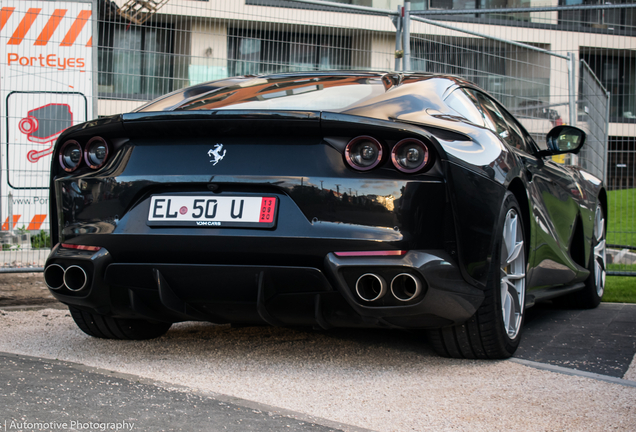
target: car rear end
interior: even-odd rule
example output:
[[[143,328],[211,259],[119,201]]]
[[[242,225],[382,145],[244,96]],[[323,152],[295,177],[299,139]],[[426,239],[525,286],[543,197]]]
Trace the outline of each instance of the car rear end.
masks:
[[[343,114],[308,111],[237,111],[143,112],[102,119],[66,131],[56,145],[51,181],[52,238],[55,245],[46,264],[45,279],[54,296],[74,308],[112,317],[166,321],[201,320],[219,323],[361,327],[435,328],[466,321],[484,299],[482,289],[466,282],[458,263],[455,223],[447,181],[447,159],[435,136],[418,126]]]

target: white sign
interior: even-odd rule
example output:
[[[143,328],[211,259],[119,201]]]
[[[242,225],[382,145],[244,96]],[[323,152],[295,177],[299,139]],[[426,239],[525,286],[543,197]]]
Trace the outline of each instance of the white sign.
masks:
[[[93,18],[92,3],[68,2],[3,0],[0,12],[0,70],[1,160],[2,176],[0,183],[2,231],[11,227],[32,230],[48,229],[48,190],[52,148],[55,141],[64,130],[71,126],[93,118],[92,102],[93,94],[92,34]],[[14,216],[11,223],[8,218],[10,213]]]

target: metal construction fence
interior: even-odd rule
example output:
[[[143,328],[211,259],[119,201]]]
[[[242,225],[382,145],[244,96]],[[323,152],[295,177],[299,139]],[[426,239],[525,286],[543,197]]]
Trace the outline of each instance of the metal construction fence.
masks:
[[[586,62],[581,59],[579,71],[580,75],[577,114],[578,112],[577,125],[587,131],[587,143],[581,151],[579,161],[582,168],[600,178],[605,179],[607,152],[609,107],[610,95]]]
[[[2,140],[0,195],[2,257],[0,264],[7,271],[41,269],[46,255],[48,224],[48,172],[53,141],[67,126],[98,117],[129,111],[160,95],[194,84],[235,75],[334,69],[403,70],[450,73],[472,80],[500,100],[542,144],[546,133],[557,124],[576,124],[588,132],[590,143],[578,157],[559,161],[578,164],[605,181],[610,191],[608,239],[613,272],[636,274],[636,193],[634,156],[636,152],[636,10],[633,4],[611,5],[580,5],[552,6],[541,0],[526,2],[532,7],[512,8],[517,2],[486,3],[467,0],[344,0],[329,2],[314,0],[128,0],[42,1],[3,0],[0,15],[1,136]]]

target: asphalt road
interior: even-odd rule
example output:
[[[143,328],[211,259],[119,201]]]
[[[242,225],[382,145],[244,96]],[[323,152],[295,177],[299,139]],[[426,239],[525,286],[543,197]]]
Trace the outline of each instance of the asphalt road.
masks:
[[[194,431],[277,432],[281,431],[314,432],[338,431],[342,429],[317,424],[315,420],[301,420],[278,413],[280,409],[234,399],[235,403],[209,396],[194,393],[188,389],[170,390],[133,376],[127,376],[71,363],[5,353],[0,354],[0,431],[60,430],[71,431],[99,431],[103,430],[138,431]],[[348,430],[364,430],[349,426]],[[322,423],[334,423],[323,419]]]
[[[591,310],[568,310],[555,308],[548,304],[539,304],[527,310],[522,341],[514,357],[619,378],[624,376],[636,355],[636,304],[601,303],[598,308]]]
[[[253,431],[474,430],[636,430],[635,382],[619,380],[629,368],[636,353],[636,305],[604,304],[592,311],[559,310],[543,304],[528,311],[523,341],[515,357],[539,369],[567,371],[579,376],[570,377],[516,366],[509,362],[439,359],[415,335],[391,331],[338,330],[321,332],[266,327],[238,329],[196,323],[179,325],[162,338],[145,342],[119,342],[91,338],[78,331],[65,311],[0,312],[4,337],[0,339],[0,355],[0,430],[65,430],[72,431],[124,430],[157,431]],[[38,422],[68,423],[66,428],[39,428]]]

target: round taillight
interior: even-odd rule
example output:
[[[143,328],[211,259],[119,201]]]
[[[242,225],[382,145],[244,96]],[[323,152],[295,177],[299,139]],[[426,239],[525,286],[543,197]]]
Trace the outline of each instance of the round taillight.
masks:
[[[99,137],[93,137],[87,142],[84,156],[85,160],[88,166],[93,169],[97,169],[102,167],[106,162],[109,153],[108,144],[103,138]]]
[[[69,140],[64,143],[61,148],[59,154],[59,161],[62,168],[67,172],[71,172],[77,169],[81,162],[82,156],[82,149],[80,145],[77,141],[73,140]]]
[[[383,150],[382,146],[376,139],[369,136],[360,136],[351,140],[347,145],[345,149],[345,157],[348,164],[353,168],[357,170],[364,171],[372,169],[378,165],[382,161]]]
[[[397,169],[405,173],[415,173],[424,169],[430,160],[430,156],[428,148],[424,143],[416,139],[408,138],[398,142],[394,147],[391,153],[391,158],[394,165]]]

